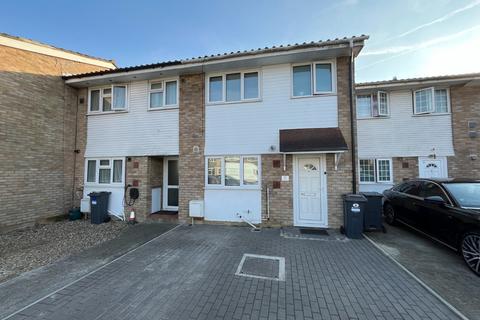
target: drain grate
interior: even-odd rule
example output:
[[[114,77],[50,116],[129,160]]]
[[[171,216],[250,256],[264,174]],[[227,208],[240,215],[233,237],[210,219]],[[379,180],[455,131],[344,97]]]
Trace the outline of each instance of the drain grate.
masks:
[[[329,235],[327,231],[328,230],[320,229],[309,229],[301,228],[300,231],[301,234],[321,235],[327,236]]]
[[[236,275],[255,278],[266,279],[281,281],[285,281],[285,258],[281,257],[276,257],[272,256],[249,254],[244,254],[240,263],[237,269]]]

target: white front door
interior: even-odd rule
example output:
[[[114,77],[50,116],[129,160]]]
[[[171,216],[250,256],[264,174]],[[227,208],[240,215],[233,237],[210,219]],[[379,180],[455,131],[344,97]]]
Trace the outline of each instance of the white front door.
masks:
[[[163,193],[163,209],[165,210],[178,211],[179,184],[179,175],[178,158],[169,158],[164,158],[163,179],[164,190]]]
[[[419,157],[419,178],[447,178],[448,176],[447,161],[446,157],[438,157],[434,159],[426,157]]]
[[[294,225],[308,227],[328,227],[327,214],[326,185],[325,170],[325,156],[321,156],[295,157],[294,178]]]

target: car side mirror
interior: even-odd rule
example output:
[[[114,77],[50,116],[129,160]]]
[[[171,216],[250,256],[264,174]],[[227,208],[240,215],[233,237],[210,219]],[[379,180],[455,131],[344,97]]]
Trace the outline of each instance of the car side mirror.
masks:
[[[445,205],[445,202],[443,198],[439,196],[431,196],[424,198],[424,200],[427,203],[435,205]]]

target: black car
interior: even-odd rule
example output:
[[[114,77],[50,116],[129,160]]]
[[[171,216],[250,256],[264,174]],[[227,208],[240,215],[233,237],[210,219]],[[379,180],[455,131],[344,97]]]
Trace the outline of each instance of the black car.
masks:
[[[384,213],[386,222],[392,224],[398,221],[432,238],[453,249],[461,252],[466,263],[480,277],[480,180],[456,179],[416,179],[405,182],[385,191]]]

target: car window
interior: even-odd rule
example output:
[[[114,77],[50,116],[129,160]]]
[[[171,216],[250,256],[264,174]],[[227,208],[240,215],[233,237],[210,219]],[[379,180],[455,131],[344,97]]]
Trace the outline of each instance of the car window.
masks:
[[[433,183],[429,182],[423,182],[420,187],[420,191],[419,193],[420,197],[425,198],[435,196],[440,196],[445,202],[449,202],[449,200],[446,195],[441,188],[437,185]]]
[[[475,208],[480,208],[480,183],[445,183],[444,186],[458,202],[462,207]]]
[[[397,191],[411,195],[418,196],[418,182],[414,181],[410,181],[412,182],[407,182],[402,185],[400,185]]]

